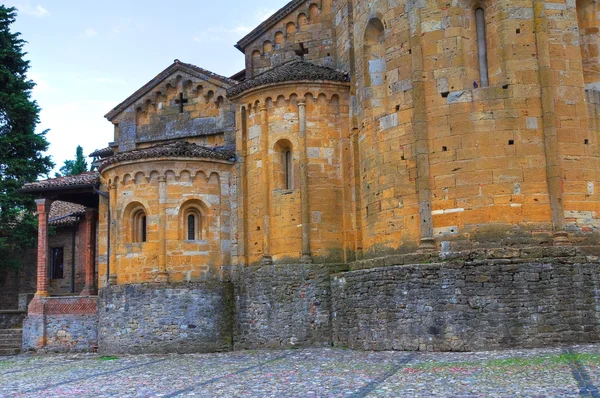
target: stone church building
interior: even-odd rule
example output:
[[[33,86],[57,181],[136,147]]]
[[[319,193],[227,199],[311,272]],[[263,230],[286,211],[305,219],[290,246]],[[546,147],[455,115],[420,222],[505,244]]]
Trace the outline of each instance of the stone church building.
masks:
[[[245,55],[245,69],[229,78],[177,60],[105,115],[114,128],[114,140],[93,155],[98,172],[31,183],[22,188],[37,198],[39,219],[36,292],[23,324],[23,349],[47,351],[96,350],[107,353],[192,352],[316,345],[389,350],[473,350],[600,341],[600,160],[600,4],[593,0],[481,0],[425,1],[421,0],[292,0],[234,45]],[[49,236],[47,225],[62,220],[72,222]]]

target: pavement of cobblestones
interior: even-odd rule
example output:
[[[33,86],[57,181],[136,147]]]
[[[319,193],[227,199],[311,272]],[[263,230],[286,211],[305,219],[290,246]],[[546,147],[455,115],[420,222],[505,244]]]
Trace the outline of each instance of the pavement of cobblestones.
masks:
[[[370,352],[337,349],[308,349],[277,351],[245,351],[209,354],[165,355],[148,355],[108,357],[91,354],[51,355],[24,355],[0,358],[0,397],[290,397],[582,397],[600,398],[600,344],[568,347],[467,353]]]

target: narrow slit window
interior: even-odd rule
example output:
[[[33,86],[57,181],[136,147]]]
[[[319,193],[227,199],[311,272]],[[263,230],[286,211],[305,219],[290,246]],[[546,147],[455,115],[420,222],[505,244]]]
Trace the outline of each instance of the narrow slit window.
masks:
[[[190,240],[195,240],[196,238],[195,229],[196,231],[196,224],[195,226],[196,221],[195,218],[196,218],[193,214],[189,214],[187,218],[187,239]]]
[[[481,8],[477,8],[475,11],[475,16],[477,39],[478,56],[480,80],[480,87],[488,87],[489,85],[488,65],[487,50],[486,25],[485,22],[485,11]]]
[[[290,152],[289,150],[285,152],[285,183],[286,189],[292,189],[292,159],[291,150]]]
[[[141,224],[141,231],[140,242],[146,242],[147,228],[146,217],[147,216],[143,215],[140,220]]]

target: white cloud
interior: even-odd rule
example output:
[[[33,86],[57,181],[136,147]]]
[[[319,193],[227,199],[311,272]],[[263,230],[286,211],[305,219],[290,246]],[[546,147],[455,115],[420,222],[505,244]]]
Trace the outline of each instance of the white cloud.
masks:
[[[83,34],[85,37],[89,37],[89,38],[98,36],[98,32],[92,28],[86,28]]]
[[[40,18],[44,17],[50,14],[48,10],[39,4],[33,6],[30,2],[24,3],[20,3],[8,1],[8,6],[13,6],[17,8],[19,12],[27,15],[35,17]]]

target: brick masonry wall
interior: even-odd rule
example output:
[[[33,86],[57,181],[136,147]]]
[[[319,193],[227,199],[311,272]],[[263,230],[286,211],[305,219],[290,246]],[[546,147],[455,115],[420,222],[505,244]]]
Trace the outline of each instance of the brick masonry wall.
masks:
[[[23,323],[23,351],[32,350],[39,352],[86,352],[94,350],[98,343],[97,332],[98,319],[97,312],[97,297],[56,297],[54,298],[35,298],[30,304],[28,314]]]
[[[75,293],[80,293],[85,284],[85,252],[84,248],[85,242],[85,222],[80,222],[77,226],[75,237],[75,268],[73,265],[73,258],[72,254],[73,242],[73,227],[66,227],[56,228],[56,233],[48,237],[48,245],[49,249],[63,247],[63,278],[55,279],[49,279],[49,294],[56,295],[67,294],[71,293],[71,276],[74,267],[75,270]]]
[[[241,270],[235,283],[236,317],[235,322],[236,328],[234,340],[235,349],[266,348],[277,348],[294,346],[329,345],[331,340],[330,313],[331,306],[329,280],[330,270],[335,266],[300,264],[274,265],[258,267],[248,267]]]
[[[573,256],[569,257],[525,260],[517,258],[485,259],[455,262],[384,267],[348,272],[331,277],[333,338],[336,345],[358,349],[391,350],[459,351],[554,345],[562,343],[583,343],[600,341],[600,320],[598,287],[600,282],[600,264],[596,257]]]
[[[176,353],[225,351],[232,349],[233,321],[233,289],[230,283],[209,282],[174,285],[148,284],[137,284],[125,286],[112,286],[101,289],[99,295],[99,350],[103,353]]]

